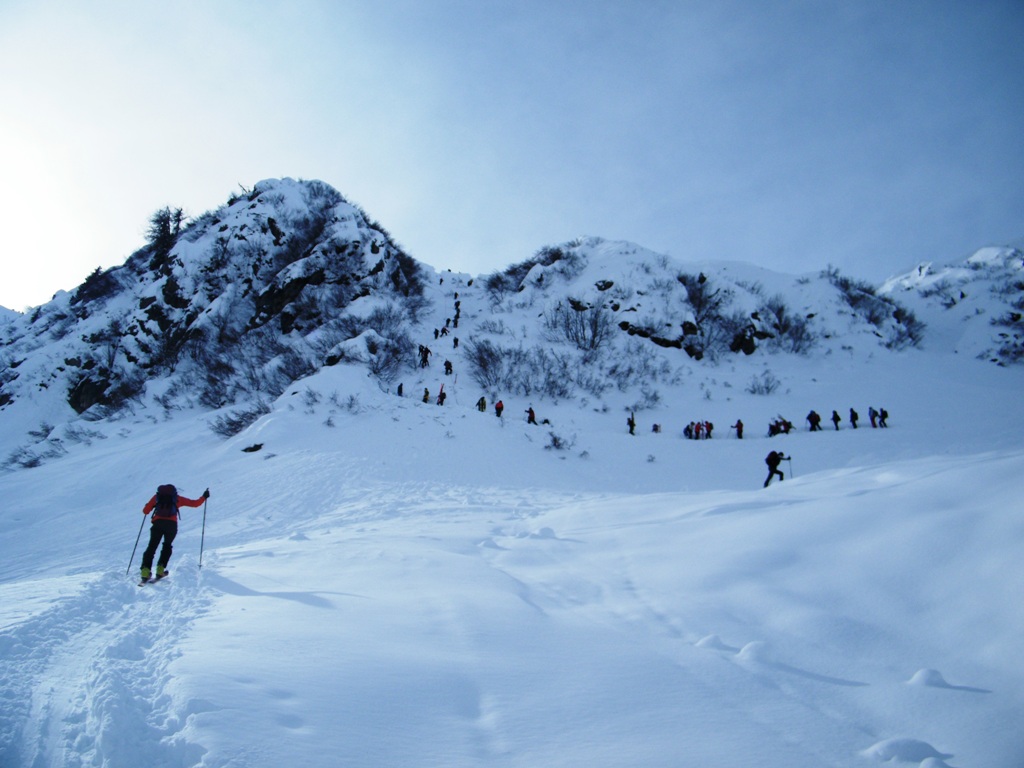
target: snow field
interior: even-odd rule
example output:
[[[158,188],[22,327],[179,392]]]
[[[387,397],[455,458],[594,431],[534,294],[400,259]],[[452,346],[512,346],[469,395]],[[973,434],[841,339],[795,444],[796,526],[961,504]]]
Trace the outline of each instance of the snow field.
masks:
[[[2,475],[4,556],[0,562],[0,765],[119,766],[129,761],[158,766],[371,766],[700,765],[861,766],[879,763],[1000,767],[1022,763],[1024,744],[1016,731],[1024,706],[1020,548],[1024,535],[1020,501],[1024,470],[1016,373],[908,354],[876,367],[839,364],[813,371],[794,360],[785,394],[762,400],[720,385],[726,376],[742,382],[747,371],[714,370],[720,384],[708,400],[681,388],[657,414],[667,432],[626,435],[624,412],[536,403],[551,428],[526,426],[511,398],[503,421],[471,409],[476,397],[455,386],[445,408],[387,394],[344,368],[322,371],[280,398],[271,413],[234,439],[222,440],[206,429],[210,414],[146,412],[98,427],[108,437],[37,468]],[[124,573],[147,497],[165,480],[193,498],[209,486],[202,571],[198,567],[204,509],[185,509],[168,581],[137,588],[135,581],[145,530],[129,576]],[[880,380],[896,382],[886,392],[892,427],[764,438],[759,427],[780,410],[797,423],[807,408],[862,403]],[[763,490],[765,452],[776,447],[792,455],[794,476]],[[716,421],[716,438],[698,443],[679,439],[678,427],[696,416]],[[576,437],[571,451],[548,449],[548,428]],[[358,395],[356,410],[338,409],[325,396],[332,391]],[[748,438],[738,442],[724,429],[739,414],[748,422]],[[301,404],[305,386],[326,394],[314,408]]]

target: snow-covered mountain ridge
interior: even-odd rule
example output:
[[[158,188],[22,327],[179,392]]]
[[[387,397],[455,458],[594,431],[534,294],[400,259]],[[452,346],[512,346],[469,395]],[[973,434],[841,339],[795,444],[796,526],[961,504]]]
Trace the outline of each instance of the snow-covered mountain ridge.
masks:
[[[149,243],[119,267],[94,273],[81,286],[24,315],[6,313],[0,320],[0,415],[16,432],[109,416],[148,403],[168,410],[196,406],[212,409],[246,403],[254,415],[297,380],[331,363],[366,367],[384,390],[399,383],[430,389],[415,349],[426,344],[435,355],[458,336],[464,345],[461,372],[489,396],[602,398],[610,388],[634,390],[635,407],[649,406],[659,384],[695,379],[731,358],[746,355],[768,367],[775,354],[825,356],[860,347],[899,350],[918,345],[1011,363],[1021,359],[1021,251],[987,249],[961,265],[939,269],[926,265],[877,289],[828,268],[818,275],[789,276],[732,262],[682,263],[628,243],[589,238],[542,249],[532,258],[486,277],[440,272],[409,257],[380,225],[326,184],[283,179],[260,182],[246,195],[186,223],[169,208],[153,217]]]
[[[891,296],[925,318],[928,325],[927,344],[941,350],[978,357],[999,364],[1019,364],[1024,358],[1024,252],[1018,248],[982,248],[960,264],[941,266],[922,264],[908,274],[891,278],[879,288],[879,294]]]

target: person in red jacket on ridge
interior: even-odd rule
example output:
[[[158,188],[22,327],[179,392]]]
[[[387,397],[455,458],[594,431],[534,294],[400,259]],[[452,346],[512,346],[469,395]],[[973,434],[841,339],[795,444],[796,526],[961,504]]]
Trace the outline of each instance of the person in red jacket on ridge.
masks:
[[[199,499],[189,499],[178,494],[174,485],[166,484],[158,487],[157,492],[144,506],[142,511],[145,516],[153,511],[150,540],[142,558],[141,573],[141,581],[148,581],[152,574],[151,570],[155,553],[162,539],[163,543],[157,565],[156,577],[161,578],[167,575],[167,566],[173,550],[172,544],[177,532],[180,506],[199,507],[210,497],[207,488]]]

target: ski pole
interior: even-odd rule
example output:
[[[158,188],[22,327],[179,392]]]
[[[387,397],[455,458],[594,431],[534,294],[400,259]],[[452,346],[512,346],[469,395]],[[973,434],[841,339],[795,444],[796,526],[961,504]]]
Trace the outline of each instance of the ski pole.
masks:
[[[201,545],[199,561],[199,570],[202,566],[202,561],[205,537],[206,510],[208,502],[208,498],[204,499],[203,512],[203,518],[201,540]]]
[[[140,524],[140,528],[130,560],[128,566],[126,570],[126,576],[130,571],[131,567],[138,544],[141,537],[142,530],[145,522],[145,516],[143,516],[142,524]]]
[[[795,477],[793,473],[791,461],[791,458],[787,458],[787,461],[789,468],[791,479]]]

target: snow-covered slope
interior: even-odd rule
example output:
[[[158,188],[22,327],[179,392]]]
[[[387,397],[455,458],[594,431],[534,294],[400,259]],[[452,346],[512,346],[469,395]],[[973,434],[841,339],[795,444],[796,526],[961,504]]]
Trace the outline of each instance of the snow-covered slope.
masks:
[[[877,362],[781,373],[794,384],[782,400],[716,392],[660,410],[663,432],[627,435],[621,415],[553,404],[540,410],[551,426],[526,425],[523,400],[508,398],[505,417],[477,412],[462,391],[442,407],[384,393],[349,367],[328,368],[287,393],[250,429],[225,442],[195,412],[98,424],[92,446],[38,467],[2,475],[4,556],[0,565],[0,761],[5,765],[315,765],[680,765],[861,766],[898,758],[901,764],[1000,766],[1020,764],[1024,747],[1017,728],[1024,706],[1020,660],[1024,467],[1019,372],[968,360],[962,378],[928,354],[901,367]],[[752,429],[742,441],[723,432],[701,442],[680,439],[678,426],[690,413],[730,412],[754,423],[774,406],[861,403],[877,377],[909,388],[892,401],[890,426],[767,437]],[[185,511],[168,581],[139,589],[126,573],[145,499],[165,480],[193,497],[211,487],[208,508]],[[787,479],[763,490],[763,455],[772,447],[788,452]],[[570,430],[572,448],[552,449],[549,434]],[[951,407],[969,431],[941,418]]]
[[[945,265],[923,264],[910,273],[890,279],[879,290],[910,306],[928,325],[927,345],[935,348],[983,358],[998,363],[1019,363],[1024,355],[1024,250],[1008,248],[982,248],[961,264]]]
[[[824,359],[925,346],[1014,362],[1020,359],[1021,255],[1014,249],[981,252],[962,267],[940,270],[925,266],[878,289],[832,270],[796,277],[732,262],[682,263],[630,243],[588,238],[539,250],[532,258],[486,277],[444,273],[409,258],[380,225],[326,184],[283,179],[260,182],[251,192],[187,223],[168,209],[154,215],[148,243],[121,266],[90,276],[82,285],[23,315],[0,315],[0,417],[5,425],[0,450],[8,464],[25,467],[60,455],[74,437],[64,426],[118,417],[135,408],[159,405],[164,411],[239,406],[231,418],[245,423],[294,382],[330,364],[354,365],[368,371],[382,390],[404,385],[438,392],[433,371],[454,354],[463,362],[454,372],[473,381],[492,398],[511,395],[576,401],[584,407],[650,408],[658,403],[668,385],[706,386],[722,364],[753,372],[739,386],[773,388],[775,360],[795,355]],[[417,347],[433,353],[430,371],[419,370]],[[993,318],[1010,325],[994,329]]]
[[[385,231],[323,182],[261,181],[246,197],[234,197],[224,206],[183,225],[169,209],[155,214],[149,243],[120,266],[91,275],[76,291],[60,293],[50,302],[13,321],[0,324],[4,349],[0,357],[0,405],[6,418],[22,421],[39,413],[53,425],[83,414],[90,419],[102,418],[132,406],[138,400],[160,397],[166,408],[215,407],[244,398],[274,397],[289,382],[322,366],[334,345],[354,335],[349,306],[368,295],[415,319],[422,290],[419,266],[393,243]]]
[[[82,324],[136,319],[140,296],[164,302],[168,275],[146,269],[104,298],[78,319],[72,295],[8,323],[1,442],[8,459],[0,478],[0,766],[536,766],[541,765],[1002,766],[1024,765],[1021,591],[1024,587],[1024,466],[1022,369],[979,360],[982,330],[968,348],[955,328],[985,328],[1008,294],[965,289],[985,311],[955,318],[907,276],[877,291],[833,272],[793,277],[732,263],[680,264],[634,245],[587,239],[547,249],[499,274],[477,277],[410,266],[383,232],[374,246],[370,222],[355,208],[362,248],[343,302],[326,301],[343,283],[305,281],[330,260],[315,238],[295,260],[243,287],[248,261],[227,281],[203,259],[217,239],[197,224],[169,252],[189,301],[172,327],[203,328],[206,314],[230,319],[236,341],[213,347],[227,362],[219,391],[207,378],[208,351],[143,369],[143,386],[119,407],[71,409],[60,356],[95,354]],[[206,508],[185,509],[168,580],[140,588],[134,583],[147,528],[141,506],[164,481],[191,497],[212,490]],[[259,184],[279,229],[301,216],[304,185],[292,196]],[[254,197],[228,204],[212,231],[247,234]],[[786,480],[763,489],[765,453],[784,450]],[[841,428],[809,433],[804,417],[811,409],[842,414]],[[291,352],[315,361],[296,377],[268,378]],[[277,350],[256,367],[243,366],[252,333]],[[694,419],[716,424],[710,440],[683,440],[682,428]],[[797,426],[790,434],[766,437],[767,424],[781,415]],[[405,338],[401,364],[385,367],[387,344]],[[398,284],[371,260],[391,248]],[[1002,251],[998,278],[1012,287],[1014,256]],[[871,428],[868,406],[887,408],[889,427]],[[405,293],[401,276],[418,276],[420,289]],[[426,368],[418,367],[417,345],[432,349]],[[131,360],[115,355],[110,368],[130,372]],[[205,405],[197,390],[226,398]]]

